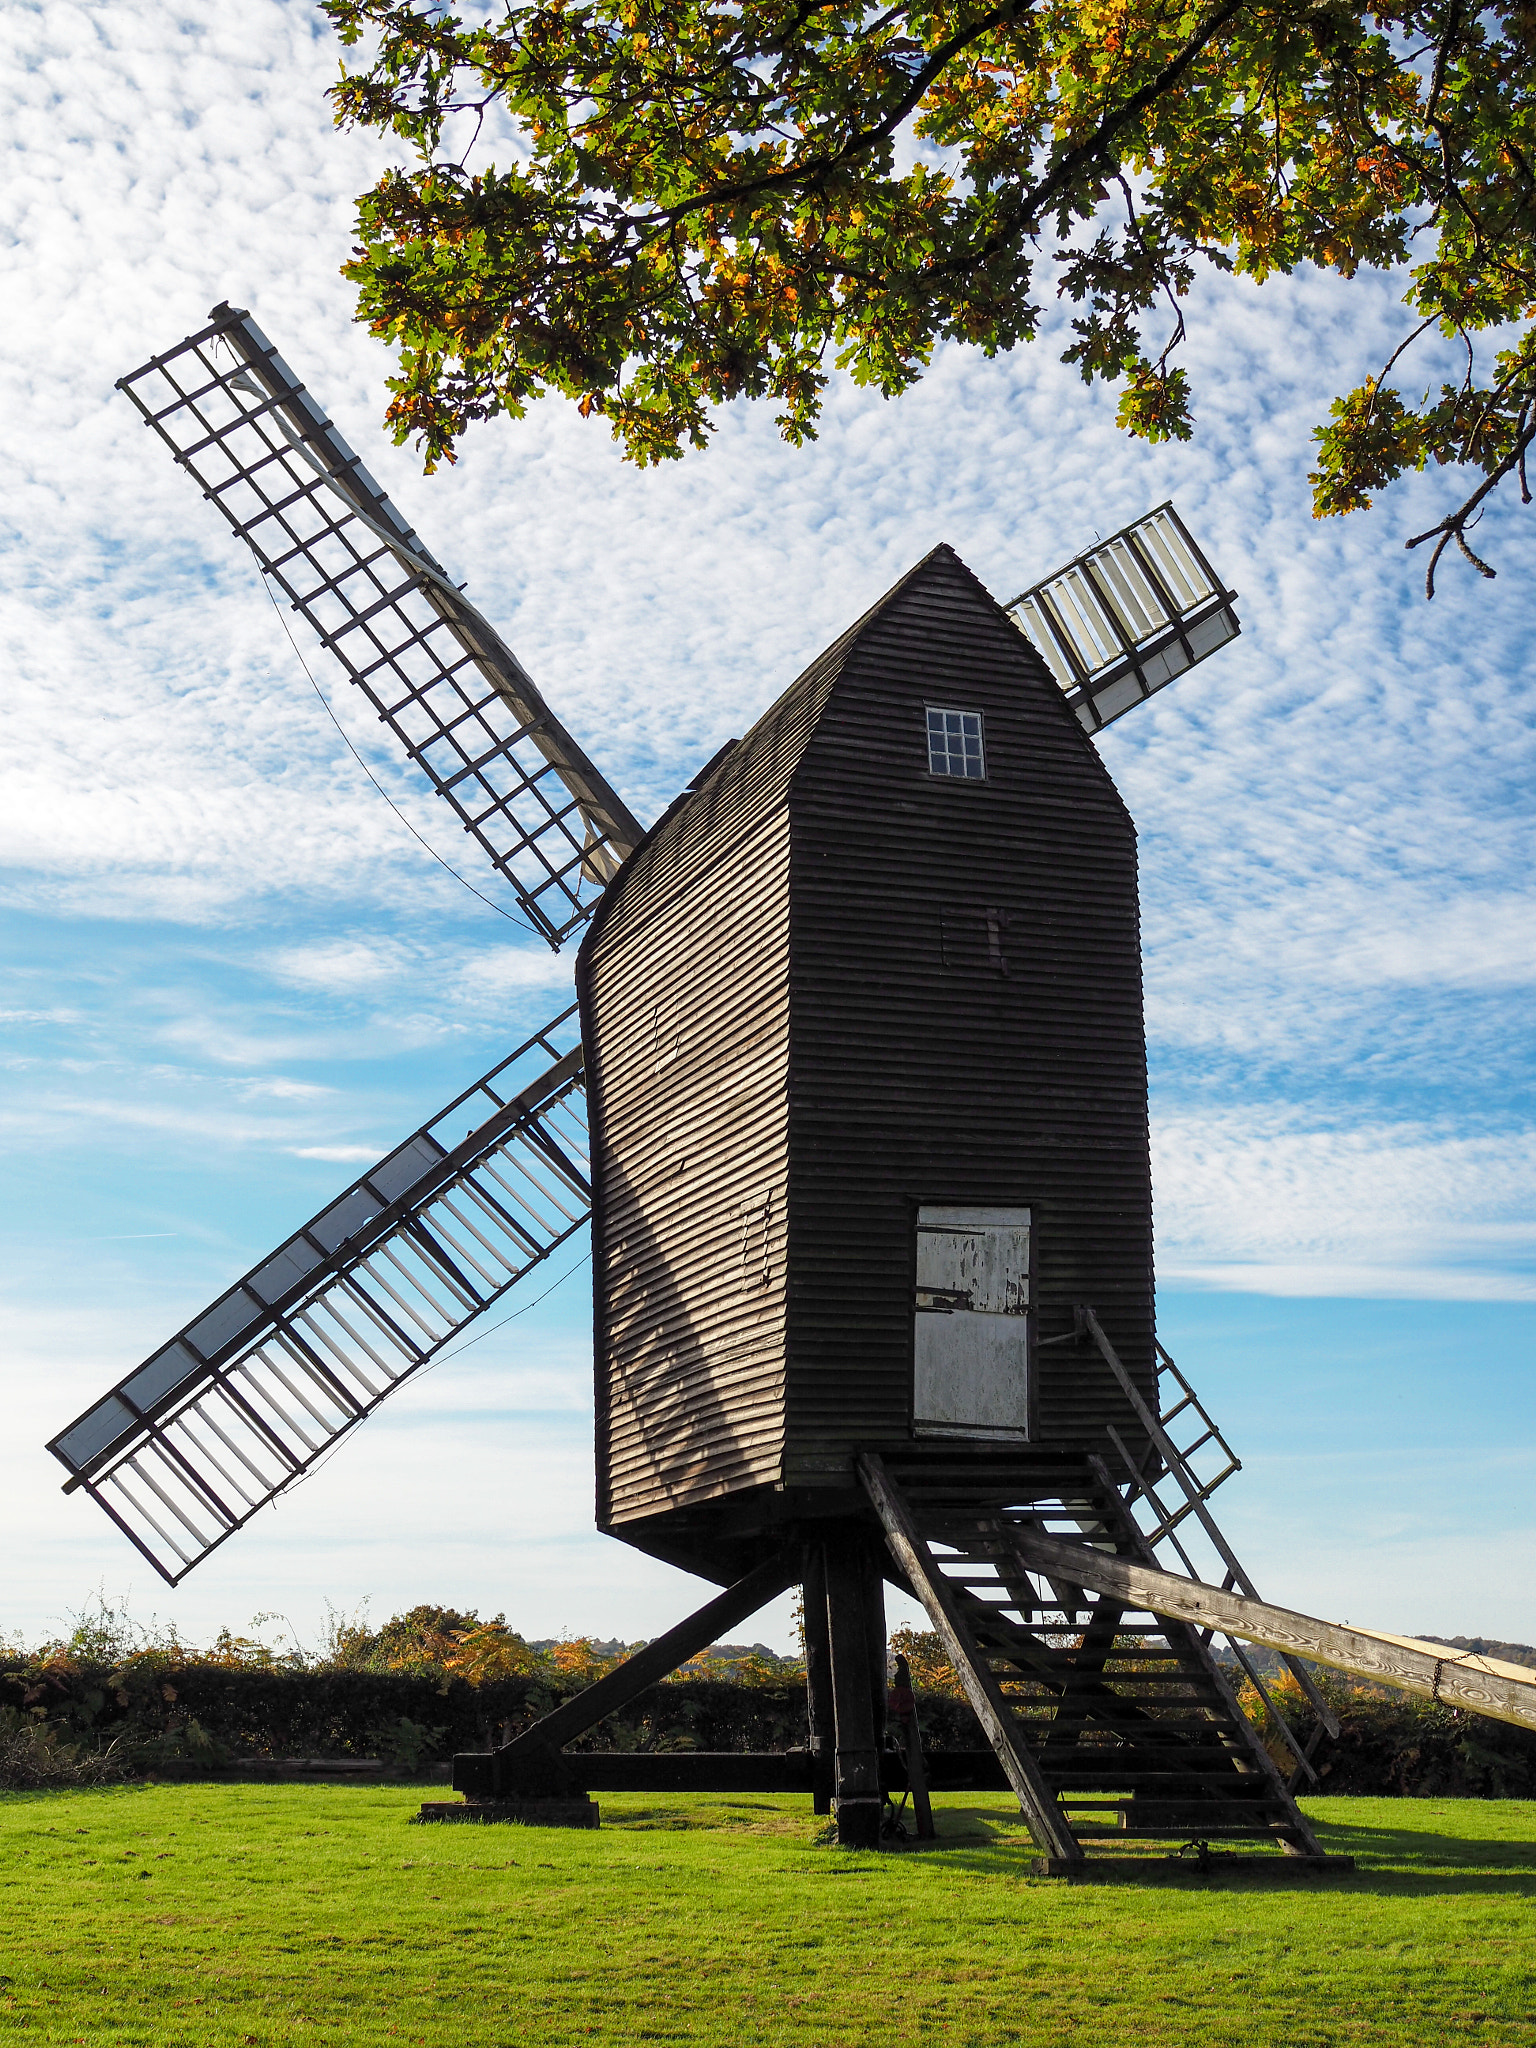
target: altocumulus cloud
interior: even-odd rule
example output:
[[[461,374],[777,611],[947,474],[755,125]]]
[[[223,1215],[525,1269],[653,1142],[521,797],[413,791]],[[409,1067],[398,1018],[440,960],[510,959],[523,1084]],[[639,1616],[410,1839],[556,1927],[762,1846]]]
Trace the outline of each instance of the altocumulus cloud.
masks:
[[[822,440],[807,456],[782,449],[761,414],[728,413],[709,457],[647,477],[622,471],[604,437],[555,407],[469,448],[459,470],[428,484],[377,436],[384,359],[351,325],[340,280],[352,195],[380,166],[373,141],[331,133],[321,97],[334,51],[309,9],[273,2],[232,17],[175,21],[144,5],[18,7],[7,16],[22,63],[13,68],[9,392],[19,468],[3,604],[14,677],[0,851],[9,902],[58,916],[237,927],[274,897],[388,925],[372,937],[313,936],[266,952],[270,985],[340,997],[409,984],[422,927],[457,916],[458,963],[416,961],[411,1030],[456,1029],[468,1008],[561,990],[565,968],[527,946],[496,944],[362,778],[308,687],[247,562],[110,389],[116,373],[199,321],[216,296],[249,301],[639,807],[658,808],[699,756],[745,725],[819,645],[939,536],[952,540],[1001,596],[1090,537],[1172,492],[1242,593],[1245,640],[1110,736],[1105,751],[1142,827],[1157,1109],[1214,1086],[1240,1100],[1251,1063],[1284,1069],[1297,1110],[1319,1078],[1333,1119],[1344,1078],[1363,1131],[1412,1089],[1524,1103],[1531,946],[1530,694],[1521,657],[1531,606],[1513,574],[1489,591],[1453,579],[1431,612],[1392,541],[1431,501],[1432,485],[1408,491],[1374,524],[1317,528],[1306,515],[1306,434],[1336,386],[1396,332],[1392,289],[1305,276],[1265,292],[1202,287],[1191,320],[1205,431],[1188,450],[1132,450],[1046,348],[994,365],[952,351],[899,407],[836,389]],[[374,737],[365,707],[338,694],[335,711],[422,832],[457,859],[443,822]],[[1164,1254],[1180,1259],[1175,1150],[1160,1147]],[[1262,1266],[1262,1207],[1233,1213],[1231,1249]],[[1525,545],[1502,514],[1493,553]]]
[[[948,539],[1003,599],[1090,540],[1171,495],[1240,593],[1243,639],[1108,735],[1103,750],[1141,830],[1160,1252],[1164,1274],[1216,1288],[1529,1298],[1533,853],[1529,531],[1501,507],[1483,529],[1499,582],[1449,575],[1430,609],[1399,540],[1436,516],[1443,479],[1414,480],[1364,523],[1312,523],[1304,480],[1310,427],[1401,333],[1391,283],[1302,276],[1264,290],[1204,280],[1188,307],[1203,433],[1189,448],[1135,449],[1047,346],[993,364],[951,349],[898,406],[839,385],[815,448],[786,451],[763,411],[728,411],[709,454],[650,475],[624,470],[600,428],[553,404],[474,439],[456,469],[429,481],[378,433],[388,361],[354,325],[341,279],[353,198],[385,161],[373,141],[333,133],[322,96],[337,54],[322,23],[298,0],[180,13],[139,0],[17,0],[5,13],[3,386],[9,471],[0,590],[9,740],[0,763],[0,899],[15,965],[3,1016],[23,1274],[12,1285],[44,1435],[351,1176],[567,999],[570,967],[460,890],[384,805],[338,737],[244,554],[111,388],[115,377],[200,324],[217,299],[249,305],[444,561],[500,626],[576,732],[646,817],[918,556]],[[549,1408],[547,1474],[530,1493],[571,1588],[597,1582],[580,1429],[534,1376],[526,1399]],[[303,648],[336,717],[414,826],[452,863],[467,850],[310,649]],[[295,1508],[287,1542],[332,1535],[365,1484],[395,1485],[408,1454],[385,1424],[330,1507]],[[57,1518],[49,1475],[30,1466],[13,1499],[74,1588],[95,1536]],[[136,1256],[80,1269],[72,1233],[143,1233]],[[636,1566],[631,1589],[675,1613],[661,1567]],[[377,1569],[414,1570],[386,1542]]]

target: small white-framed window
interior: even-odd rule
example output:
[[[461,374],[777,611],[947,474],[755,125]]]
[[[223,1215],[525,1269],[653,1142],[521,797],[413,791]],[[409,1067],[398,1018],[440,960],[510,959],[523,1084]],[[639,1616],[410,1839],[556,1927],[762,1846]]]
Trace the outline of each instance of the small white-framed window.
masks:
[[[985,779],[985,766],[982,713],[947,707],[928,706],[926,710],[929,769],[931,774],[967,779]]]

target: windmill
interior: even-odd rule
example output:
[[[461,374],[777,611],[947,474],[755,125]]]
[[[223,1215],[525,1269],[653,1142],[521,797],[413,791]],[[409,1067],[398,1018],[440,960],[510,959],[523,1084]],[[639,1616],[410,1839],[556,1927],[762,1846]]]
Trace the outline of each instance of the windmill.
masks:
[[[1303,1657],[1536,1723],[1530,1673],[1265,1606],[1213,1517],[1210,1496],[1239,1463],[1156,1337],[1134,830],[1091,737],[1238,633],[1234,599],[1167,504],[999,607],[949,549],[937,548],[810,667],[744,738],[723,748],[647,832],[560,723],[512,653],[421,543],[247,313],[221,305],[206,328],[123,379],[120,386],[366,696],[554,948],[579,934],[577,999],[357,1181],[54,1439],[48,1448],[172,1585],[582,1227],[595,1230],[598,1525],[725,1588],[701,1609],[501,1749],[455,1759],[456,1818],[514,1814],[591,1824],[601,1789],[802,1789],[853,1847],[878,1843],[884,1797],[899,1788],[1011,1788],[1050,1870],[1075,1871],[1107,1826],[1120,1835],[1267,1838],[1298,1858],[1327,1861],[1293,1795],[1313,1769],[1243,1643],[1280,1649],[1323,1729],[1338,1730]],[[793,1584],[804,1587],[809,1744],[785,1755],[603,1755],[566,1746]],[[887,1580],[921,1601],[966,1688],[989,1748],[904,1756],[884,1745]],[[1262,1740],[1209,1647],[1218,1631],[1269,1708]]]

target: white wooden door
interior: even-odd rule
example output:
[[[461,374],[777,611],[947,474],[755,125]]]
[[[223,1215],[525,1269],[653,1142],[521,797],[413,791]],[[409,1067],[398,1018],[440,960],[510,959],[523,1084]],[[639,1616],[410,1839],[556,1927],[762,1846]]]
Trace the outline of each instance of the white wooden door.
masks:
[[[917,1233],[914,1369],[914,1424],[919,1434],[989,1434],[1023,1438],[1028,1432],[1028,1333],[1031,1212],[1021,1208],[931,1206],[919,1209]]]

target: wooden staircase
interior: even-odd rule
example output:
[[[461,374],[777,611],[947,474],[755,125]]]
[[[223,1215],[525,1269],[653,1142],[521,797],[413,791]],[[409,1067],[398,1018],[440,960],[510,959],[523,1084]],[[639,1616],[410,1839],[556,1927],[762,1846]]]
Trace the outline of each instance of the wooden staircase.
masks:
[[[1028,1566],[1022,1548],[1032,1533],[1150,1565],[1154,1556],[1103,1462],[1093,1454],[1016,1448],[981,1450],[973,1443],[918,1445],[861,1459],[860,1470],[892,1551],[943,1640],[1053,1872],[1082,1868],[1088,1853],[1147,1836],[1194,1844],[1203,1859],[1211,1844],[1256,1839],[1278,1844],[1289,1856],[1331,1866],[1258,1734],[1241,1710],[1205,1634],[1187,1622],[1157,1616]]]

